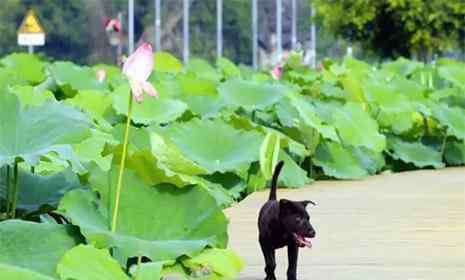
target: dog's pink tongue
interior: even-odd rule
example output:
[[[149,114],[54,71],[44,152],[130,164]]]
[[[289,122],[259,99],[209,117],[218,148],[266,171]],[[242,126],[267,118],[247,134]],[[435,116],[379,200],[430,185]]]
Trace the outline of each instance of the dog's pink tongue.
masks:
[[[302,238],[304,240],[301,240],[302,244],[303,244],[309,248],[312,248],[312,241],[311,243],[310,239]]]

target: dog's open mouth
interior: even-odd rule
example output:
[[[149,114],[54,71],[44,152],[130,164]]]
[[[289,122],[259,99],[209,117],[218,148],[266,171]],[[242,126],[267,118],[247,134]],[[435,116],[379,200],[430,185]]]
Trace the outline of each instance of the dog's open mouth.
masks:
[[[301,247],[305,247],[312,248],[312,244],[310,238],[307,238],[301,235],[294,233],[294,237],[296,241],[298,246]]]

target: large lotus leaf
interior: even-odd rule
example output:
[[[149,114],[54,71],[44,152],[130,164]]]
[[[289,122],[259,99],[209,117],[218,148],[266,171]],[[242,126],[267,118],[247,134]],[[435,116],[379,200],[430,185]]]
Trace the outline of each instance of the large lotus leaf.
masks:
[[[225,105],[223,101],[220,96],[204,96],[188,95],[186,96],[182,96],[181,99],[183,101],[188,105],[190,112],[203,118],[213,117],[213,116],[217,115],[220,111]]]
[[[394,159],[398,159],[404,161],[402,162],[411,163],[420,168],[424,167],[431,166],[435,168],[439,168],[444,167],[442,160],[442,153],[429,146],[424,145],[419,142],[407,142],[399,138],[395,137],[388,137],[387,146],[387,151]]]
[[[281,125],[288,127],[294,127],[298,121],[299,119],[299,112],[294,106],[291,102],[289,98],[282,98],[275,106],[275,111]],[[299,100],[302,101],[304,100]]]
[[[446,144],[444,156],[447,163],[451,165],[464,165],[465,163],[465,143],[461,142],[451,141]]]
[[[27,212],[31,212],[38,211],[41,206],[48,205],[53,207],[57,206],[59,201],[67,191],[82,187],[76,174],[68,168],[62,172],[51,175],[45,176],[31,173],[24,170],[20,170],[19,175],[19,182],[18,209],[24,210]],[[0,198],[6,198],[6,168],[0,168]],[[10,174],[11,179],[12,174]]]
[[[122,83],[126,79],[123,75],[121,69],[115,65],[105,64],[97,64],[92,66],[92,68],[96,76],[98,71],[105,71],[105,81],[110,84],[113,88],[118,85]]]
[[[460,139],[465,139],[465,109],[457,107],[450,107],[445,104],[438,104],[433,108],[434,118],[438,119],[441,124],[447,126],[448,130],[447,131],[448,135],[453,135]]]
[[[11,265],[7,265],[3,264],[0,263],[0,279],[5,279],[26,280],[56,280],[59,278],[53,278],[44,274],[19,267]]]
[[[164,262],[149,262],[147,263],[141,263],[137,268],[136,266],[136,270],[135,274],[136,274],[135,280],[157,280],[161,279],[162,270],[163,268]]]
[[[82,241],[78,229],[72,226],[67,225],[47,224],[42,224],[16,220],[0,222],[0,279],[58,279],[58,275],[55,272],[56,265],[64,254]],[[33,274],[40,275],[38,278],[32,278]],[[9,278],[4,275],[15,276]]]
[[[79,108],[89,114],[93,118],[99,122],[103,122],[104,115],[109,108],[111,108],[112,100],[112,96],[108,95],[101,91],[91,90],[82,90],[72,98],[66,100],[65,103],[70,104]]]
[[[284,165],[278,180],[278,185],[281,186],[293,188],[298,188],[303,187],[307,184],[312,182],[312,179],[308,177],[306,171],[301,168],[287,153],[282,150],[279,153],[279,160],[284,160]]]
[[[165,52],[156,52],[154,55],[155,62],[154,69],[155,71],[173,73],[177,73],[181,71],[182,71],[183,66],[181,62],[175,57],[169,53]]]
[[[362,109],[360,105],[356,103],[348,102],[339,110],[334,112],[333,117],[333,125],[336,127],[340,137],[344,143],[354,146],[363,146],[374,151],[380,152],[385,148],[386,142],[385,137],[379,133],[377,122],[371,118],[369,114]]]
[[[379,171],[384,167],[386,163],[382,152],[376,152],[366,148],[362,147],[352,147],[351,150],[353,154],[363,168],[367,170],[371,175],[375,174]]]
[[[451,82],[455,85],[462,88],[465,88],[465,65],[462,63],[456,62],[452,62],[439,66],[438,69],[438,73],[442,78]]]
[[[156,89],[161,99],[167,98],[171,98],[175,99],[180,97],[183,95],[182,88],[177,78],[178,74],[176,75],[168,73],[157,72],[153,72],[149,79],[149,80]]]
[[[225,78],[230,78],[235,77],[240,78],[241,76],[241,72],[240,70],[234,63],[227,59],[223,57],[219,57],[216,62],[218,69],[222,71]]]
[[[9,91],[14,94],[18,97],[20,101],[21,107],[30,106],[39,106],[46,102],[50,100],[56,101],[55,97],[54,97],[53,93],[47,90],[42,92],[36,88],[29,86],[12,86]]]
[[[226,103],[234,107],[242,107],[249,110],[263,109],[272,105],[279,101],[284,96],[288,93],[293,91],[293,89],[282,84],[277,84],[272,82],[262,81],[254,81],[238,80],[232,79],[234,80],[229,80],[221,84],[218,89]]]
[[[60,275],[61,279],[86,280],[98,279],[103,280],[130,280],[130,278],[126,275],[117,261],[111,257],[107,249],[97,249],[90,245],[79,245],[66,252],[57,267],[57,273]]]
[[[194,257],[185,261],[184,264],[191,269],[194,273],[198,270],[199,271],[208,272],[208,279],[237,279],[239,273],[244,267],[244,261],[233,251],[229,249],[220,249],[214,248],[212,249],[207,249],[197,256]]]
[[[187,72],[194,73],[198,77],[202,79],[210,80],[216,82],[218,82],[221,78],[221,74],[218,73],[206,60],[198,58],[194,58],[190,59],[188,64],[186,68]]]
[[[95,162],[98,166],[104,170],[109,171],[113,157],[113,153],[104,154],[104,149],[107,144],[116,144],[117,142],[112,135],[95,129],[91,131],[91,136],[80,143],[73,146],[79,159],[83,163]]]
[[[379,106],[382,111],[388,113],[411,112],[415,109],[413,105],[409,100],[407,95],[400,92],[393,86],[384,82],[374,80],[364,82],[364,91],[368,101],[372,104],[373,103]]]
[[[9,68],[1,68],[0,66],[0,93],[2,93],[7,90],[9,86],[18,85],[28,85],[27,81],[24,80],[20,74],[15,69]]]
[[[317,114],[315,110],[305,98],[295,95],[290,96],[291,103],[297,110],[301,118],[307,126],[309,126],[317,130],[324,138],[329,139],[336,142],[340,141],[338,136],[334,127],[324,124]]]
[[[406,59],[401,57],[396,60],[396,61],[385,63],[382,65],[382,69],[383,73],[389,74],[389,76],[395,76],[397,75],[406,77],[424,67],[424,64],[416,61]]]
[[[316,165],[322,167],[325,174],[336,178],[345,179],[355,179],[367,176],[369,172],[364,167],[360,161],[349,148],[345,148],[337,142],[324,142],[317,147],[313,161]]]
[[[13,69],[16,71],[20,72],[21,76],[26,80],[32,83],[38,83],[45,78],[44,67],[46,64],[36,57],[36,56],[24,53],[13,53],[1,59],[0,62],[3,66]]]
[[[67,91],[66,87],[68,86],[71,90],[77,91],[84,90],[107,90],[108,88],[106,82],[102,83],[98,81],[94,70],[92,68],[85,66],[79,66],[70,62],[59,61],[52,64],[48,67],[48,71],[55,81],[57,85],[61,87],[65,91]]]
[[[222,172],[238,170],[247,166],[254,161],[258,161],[260,148],[263,138],[260,134],[254,131],[247,131],[235,129],[231,126],[222,121],[218,120],[194,120],[184,123],[177,123],[160,130],[161,134],[169,138],[169,140],[175,144],[185,156],[207,170],[212,173],[217,171]]]
[[[0,103],[3,109],[0,112],[0,166],[13,163],[19,158],[23,159],[28,165],[36,165],[40,157],[52,151],[57,153],[63,158],[67,160],[72,160],[73,156],[71,147],[67,144],[77,143],[83,140],[88,135],[90,123],[86,115],[70,107],[58,102],[46,102],[42,106],[21,108],[16,96],[11,94],[0,94]],[[77,161],[73,161],[73,165],[79,165]]]
[[[170,122],[175,120],[182,115],[187,108],[187,105],[183,102],[178,100],[166,98],[157,98],[146,96],[143,102],[139,103],[133,102],[132,114],[131,119],[136,123],[148,125],[153,124],[161,124]],[[127,85],[122,85],[115,90],[113,97],[113,108],[120,114],[127,115],[128,109],[130,89]]]
[[[117,250],[120,263],[125,264],[127,258],[140,255],[149,257],[153,261],[169,260],[174,259],[182,255],[192,256],[196,254],[208,245],[215,247],[225,247],[227,239],[227,220],[213,198],[203,189],[195,186],[187,187],[181,189],[173,185],[163,184],[152,187],[146,185],[137,177],[133,171],[125,169],[116,233],[110,233],[109,228],[109,220],[107,208],[110,204],[108,193],[109,187],[114,188],[116,181],[117,170],[111,173],[111,180],[102,180],[103,184],[91,186],[100,192],[101,200],[91,191],[75,190],[67,193],[60,204],[59,211],[66,215],[72,222],[80,227],[81,231],[88,241],[100,248],[113,248]]]
[[[185,74],[178,74],[177,79],[181,87],[183,95],[206,96],[218,96],[217,87],[217,82],[207,79],[198,77],[193,73],[187,73]]]
[[[262,173],[267,180],[271,179],[272,175],[273,175],[274,169],[277,163],[280,149],[280,137],[278,133],[268,132],[263,141],[260,148],[260,168]]]

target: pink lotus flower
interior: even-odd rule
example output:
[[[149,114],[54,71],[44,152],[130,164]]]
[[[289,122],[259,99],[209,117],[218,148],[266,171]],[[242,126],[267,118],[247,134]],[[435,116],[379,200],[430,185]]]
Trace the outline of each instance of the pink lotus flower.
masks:
[[[103,83],[106,78],[106,71],[103,69],[99,69],[98,71],[97,69],[96,75],[98,82]]]
[[[275,66],[271,72],[272,77],[277,80],[280,80],[282,75],[282,67],[280,65],[276,65],[278,66]]]
[[[135,99],[138,103],[142,102],[143,98],[143,92],[145,92],[151,96],[158,97],[158,94],[155,88],[147,81],[153,69],[154,65],[154,58],[153,54],[152,47],[149,43],[143,43],[137,50],[126,59],[123,66],[123,74],[128,78],[132,91],[133,95]]]

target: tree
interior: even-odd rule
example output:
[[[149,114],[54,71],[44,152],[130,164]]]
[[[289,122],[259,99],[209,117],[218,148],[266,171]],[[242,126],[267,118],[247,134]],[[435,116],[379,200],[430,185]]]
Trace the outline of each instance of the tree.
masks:
[[[439,53],[461,46],[465,29],[465,2],[460,0],[337,0],[312,0],[313,4],[316,9],[318,19],[331,31],[351,41],[359,41],[365,47],[373,50],[383,57],[410,56],[417,56],[424,60],[430,60],[433,53]]]

